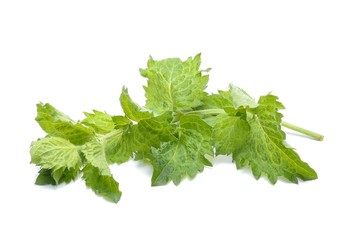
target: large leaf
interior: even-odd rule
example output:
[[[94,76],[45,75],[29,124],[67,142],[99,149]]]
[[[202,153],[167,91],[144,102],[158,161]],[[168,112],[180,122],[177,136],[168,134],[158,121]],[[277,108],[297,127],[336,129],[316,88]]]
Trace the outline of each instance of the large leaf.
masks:
[[[172,58],[159,61],[156,61],[150,58],[147,64],[148,68],[140,70],[142,76],[146,77],[148,79],[147,86],[144,87],[146,99],[146,107],[159,114],[169,110],[170,111],[183,110],[191,109],[200,105],[201,104],[201,100],[206,94],[204,91],[207,85],[208,79],[208,75],[202,75],[203,71],[199,69],[201,62],[200,53],[193,58],[188,58],[186,61],[182,61],[178,58]]]
[[[284,144],[285,138],[285,133],[281,130],[280,125],[282,116],[277,110],[283,106],[279,101],[278,103],[276,96],[268,95],[261,98],[258,106],[253,113],[247,120],[250,126],[250,129],[247,142],[233,154],[233,158],[237,165],[237,168],[250,167],[256,179],[258,179],[263,173],[267,176],[271,183],[276,183],[278,177],[283,177],[292,182],[298,182],[297,177],[306,180],[317,179],[317,174],[307,163],[303,162],[295,151],[286,144]]]
[[[79,153],[79,147],[72,144],[67,140],[62,138],[56,137],[47,137],[32,143],[30,151],[31,157],[31,162],[41,167],[41,169],[37,178],[36,183],[40,185],[51,184],[54,182],[57,184],[64,182],[69,182],[75,179],[78,175],[81,164],[81,159]]]
[[[197,116],[184,116],[180,121],[180,125],[178,134],[179,136],[177,140],[169,142],[161,143],[161,146],[157,149],[153,148],[150,159],[154,169],[152,180],[152,185],[155,186],[167,184],[170,180],[176,185],[178,185],[184,177],[194,178],[198,173],[203,171],[205,165],[211,166],[211,163],[206,159],[205,155],[208,154],[213,155],[210,142],[211,134],[211,127]]]

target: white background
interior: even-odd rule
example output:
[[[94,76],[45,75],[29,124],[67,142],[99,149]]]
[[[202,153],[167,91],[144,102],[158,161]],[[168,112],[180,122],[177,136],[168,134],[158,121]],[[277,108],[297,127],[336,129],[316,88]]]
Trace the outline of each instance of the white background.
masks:
[[[0,239],[198,239],[348,239],[347,156],[347,100],[345,83],[348,79],[348,7],[345,1],[217,1],[149,1],[14,1],[0,1],[0,134],[0,164]],[[71,184],[54,188],[33,185],[38,168],[30,164],[29,148],[31,141],[45,135],[34,120],[36,112],[35,104],[41,101],[50,103],[76,120],[83,117],[82,112],[96,109],[113,114],[122,114],[118,99],[123,85],[128,86],[131,97],[143,105],[145,100],[142,86],[147,82],[139,75],[138,68],[144,68],[149,55],[157,59],[172,57],[186,58],[202,52],[202,68],[212,67],[208,92],[225,89],[230,82],[243,88],[256,98],[271,91],[278,96],[286,107],[284,120],[323,133],[326,140],[318,142],[288,132],[288,142],[297,149],[303,160],[309,163],[318,173],[319,180],[294,184],[279,182],[273,187],[265,178],[256,181],[248,171],[237,171],[230,158],[220,157],[214,160],[214,168],[207,168],[192,181],[186,179],[178,186],[150,187],[152,168],[133,161],[111,169],[123,192],[122,198],[118,204],[109,203],[98,197],[79,180]]]

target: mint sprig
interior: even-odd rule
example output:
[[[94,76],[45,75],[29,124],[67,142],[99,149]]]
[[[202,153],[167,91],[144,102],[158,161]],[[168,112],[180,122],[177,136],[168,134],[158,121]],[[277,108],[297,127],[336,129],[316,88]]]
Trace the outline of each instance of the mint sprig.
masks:
[[[193,178],[207,166],[211,167],[212,163],[208,160],[208,156],[230,155],[238,168],[250,168],[256,180],[265,175],[273,185],[280,177],[296,184],[298,179],[311,180],[318,178],[316,172],[306,163],[301,160],[299,156],[285,141],[286,136],[280,127],[284,126],[319,140],[324,139],[321,135],[282,121],[282,114],[278,111],[285,109],[276,96],[269,94],[261,96],[257,102],[243,90],[233,85],[226,90],[211,94],[205,92],[209,78],[208,70],[200,70],[201,59],[199,54],[193,58],[189,58],[185,61],[175,58],[157,61],[152,58],[148,61],[148,68],[140,70],[141,75],[148,79],[145,87],[146,105],[143,107],[133,102],[126,87],[121,90],[120,101],[124,115],[111,115],[94,109],[92,113],[85,113],[85,119],[76,122],[49,104],[38,103],[36,120],[47,135],[31,144],[31,163],[41,167],[36,181],[38,185],[69,183],[81,175],[87,186],[97,194],[112,202],[118,202],[121,196],[121,191],[109,168],[110,164],[121,164],[131,159],[144,161],[152,165],[153,171],[151,182],[154,187],[172,182],[177,185],[185,178]]]

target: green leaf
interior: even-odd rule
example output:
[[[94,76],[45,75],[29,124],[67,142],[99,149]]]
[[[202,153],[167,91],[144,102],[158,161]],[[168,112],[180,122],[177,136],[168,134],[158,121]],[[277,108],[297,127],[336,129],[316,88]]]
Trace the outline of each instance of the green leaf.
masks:
[[[66,115],[62,113],[49,104],[45,104],[39,103],[37,106],[37,116],[35,119],[39,124],[43,130],[51,136],[64,138],[68,140],[74,144],[81,145],[88,141],[92,137],[94,136],[93,130],[88,128],[84,126],[80,123],[76,123],[72,120]]]
[[[263,173],[267,176],[271,183],[276,183],[278,177],[283,177],[292,182],[297,183],[297,178],[300,178],[304,180],[310,180],[318,178],[316,172],[306,163],[302,161],[297,153],[291,148],[284,144],[285,137],[285,133],[281,130],[280,125],[282,115],[278,112],[278,108],[283,106],[277,101],[277,97],[270,95],[268,95],[260,98],[259,105],[251,115],[250,113],[247,119],[250,126],[250,129],[247,142],[233,154],[233,158],[237,165],[237,168],[250,167],[256,179],[258,179]]]
[[[113,116],[112,119],[114,123],[116,129],[122,128],[127,126],[131,124],[131,120],[123,116]]]
[[[148,151],[152,147],[159,147],[161,141],[163,142],[175,140],[176,139],[174,135],[175,127],[172,123],[173,117],[171,112],[168,112],[156,117],[141,120],[138,124],[131,127],[131,138],[130,140],[133,144],[135,151]]]
[[[231,101],[232,101],[234,108],[237,109],[240,107],[247,107],[254,108],[258,106],[255,100],[248,95],[244,90],[231,84],[229,86],[229,90],[227,91],[219,91],[219,94],[225,98],[230,100]]]
[[[87,186],[97,194],[112,202],[118,202],[121,196],[118,184],[113,177],[109,165],[114,163],[121,164],[132,158],[145,161],[153,167],[153,174],[151,180],[153,186],[163,185],[172,181],[176,186],[185,178],[193,178],[207,166],[213,166],[207,157],[216,154],[230,154],[238,168],[250,168],[256,180],[265,174],[271,183],[275,183],[281,177],[297,184],[298,179],[309,180],[318,178],[316,172],[306,163],[302,161],[298,155],[285,141],[285,134],[281,129],[281,125],[315,138],[322,141],[323,136],[282,121],[282,114],[278,111],[284,108],[276,96],[271,95],[261,96],[258,103],[242,89],[230,84],[228,90],[208,95],[205,91],[209,77],[208,73],[210,69],[200,70],[201,54],[183,61],[178,58],[171,58],[158,61],[150,58],[145,69],[140,69],[141,75],[147,79],[147,86],[144,87],[146,99],[145,108],[132,101],[127,88],[123,88],[119,99],[124,113],[114,116],[95,110],[90,113],[85,113],[85,118],[81,121],[75,121],[49,104],[38,103],[36,120],[46,133],[46,137],[33,142],[30,149],[31,162],[40,168],[35,184],[40,185],[56,185],[73,181],[81,174]]]
[[[42,168],[39,173],[36,182],[41,185],[46,184],[51,184],[53,180],[58,184],[64,182],[68,183],[69,182],[76,179],[79,173],[79,169],[81,165],[81,159],[79,153],[79,147],[72,144],[69,141],[62,138],[54,137],[47,137],[32,143],[30,152],[31,154],[31,163],[34,163]]]
[[[105,143],[105,156],[108,162],[113,163],[121,164],[127,161],[131,158],[133,157],[134,148],[131,136],[129,131],[129,127],[126,127],[115,130],[106,136]]]
[[[205,107],[210,108],[218,108],[223,109],[227,107],[232,107],[234,106],[232,100],[230,99],[223,96],[224,95],[225,95],[222,90],[221,93],[223,94],[214,94],[208,95],[201,101],[203,102]]]
[[[249,132],[249,126],[247,122],[239,117],[234,116],[230,116],[227,114],[222,114],[216,117],[216,123],[213,128],[213,141],[216,148],[216,154],[222,154],[227,155],[231,154],[241,147],[246,143]]]
[[[93,113],[84,113],[86,117],[82,122],[83,124],[88,126],[94,129],[97,133],[104,134],[111,132],[115,127],[115,124],[112,118],[109,114],[95,110],[93,110]]]
[[[205,165],[211,166],[211,163],[206,159],[205,155],[208,154],[213,155],[212,148],[210,143],[211,133],[211,127],[197,116],[183,116],[180,121],[179,133],[179,138],[174,141],[162,143],[158,149],[152,148],[152,156],[150,159],[154,169],[152,180],[152,186],[164,185],[171,181],[176,185],[178,185],[184,177],[194,178],[198,173],[203,171]]]
[[[128,93],[128,89],[127,88],[123,88],[120,98],[120,102],[124,112],[127,117],[132,120],[138,122],[143,119],[147,119],[153,117],[153,115],[152,113],[147,111],[143,108],[141,107],[137,104],[132,101]]]
[[[212,143],[211,138],[212,140],[212,127],[209,125],[198,116],[191,115],[185,115],[180,118],[180,126],[178,130],[179,132],[179,140],[187,146],[197,151],[197,154],[201,154],[203,156],[207,155],[214,156]],[[208,166],[212,166],[210,162],[206,162]]]
[[[36,179],[35,184],[38,185],[57,185],[56,181],[55,180],[52,176],[52,171],[48,169],[40,169],[39,174]]]
[[[101,196],[105,199],[114,203],[116,203],[119,201],[122,194],[120,190],[119,191],[119,186],[118,182],[116,182],[112,176],[113,175],[101,175],[99,169],[90,164],[88,164],[82,169],[83,174],[82,178],[85,180],[86,186],[92,189],[97,195]]]
[[[61,169],[59,168],[68,169],[75,168],[81,165],[81,159],[79,155],[79,148],[71,143],[67,140],[62,138],[56,137],[47,137],[39,140],[32,143],[30,151],[31,157],[31,162],[45,169],[49,169],[56,170]]]
[[[76,180],[80,172],[79,168],[66,169],[61,168],[57,170],[46,169],[42,168],[41,170],[40,168],[39,174],[36,179],[35,184],[38,185],[57,185],[63,183],[69,183],[72,181]]]
[[[87,143],[82,147],[82,152],[83,152],[88,163],[89,163],[93,166],[99,170],[99,175],[104,175],[111,176],[111,172],[106,158],[105,149],[103,144],[95,140]]]
[[[147,64],[148,68],[146,69],[140,69],[141,75],[148,79],[147,86],[144,87],[146,99],[146,107],[156,113],[160,114],[166,111],[188,110],[201,105],[201,99],[203,99],[206,94],[204,91],[207,85],[208,79],[208,75],[202,75],[203,70],[199,70],[201,62],[200,53],[193,58],[189,58],[185,61],[182,61],[178,58],[172,58],[159,61],[156,61],[150,58]]]

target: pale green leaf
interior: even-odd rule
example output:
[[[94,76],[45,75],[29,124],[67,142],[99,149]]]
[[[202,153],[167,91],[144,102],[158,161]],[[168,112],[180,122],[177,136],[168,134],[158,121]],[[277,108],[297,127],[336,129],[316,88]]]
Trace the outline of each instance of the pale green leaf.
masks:
[[[71,143],[67,140],[62,138],[56,137],[45,137],[47,138],[40,139],[32,143],[30,151],[31,157],[31,162],[45,169],[50,169],[54,170],[63,169],[70,169],[74,168],[79,167],[81,163],[81,159],[79,155],[79,148]]]
[[[156,61],[150,58],[147,65],[149,68],[140,70],[142,76],[148,79],[147,86],[144,87],[146,99],[146,107],[154,112],[159,114],[166,111],[187,110],[191,109],[200,105],[203,98],[206,94],[204,91],[207,85],[208,79],[208,75],[202,75],[203,71],[199,69],[201,64],[200,53],[193,58],[189,58],[185,61],[183,61],[178,58],[172,58],[159,61]]]
[[[86,161],[99,170],[99,174],[102,175],[111,176],[111,173],[106,157],[104,144],[95,140],[85,144],[82,148],[82,152],[84,153],[86,160]]]
[[[224,91],[220,90],[219,93],[220,95],[229,100],[232,101],[234,108],[237,109],[240,107],[247,107],[254,108],[258,106],[258,105],[255,100],[251,97],[242,89],[231,84],[229,85],[229,89],[228,91]]]
[[[115,127],[115,124],[112,118],[109,114],[95,110],[93,110],[93,113],[84,113],[86,117],[82,122],[83,124],[88,126],[94,129],[97,133],[104,134],[111,132]]]
[[[227,107],[234,107],[234,105],[231,99],[230,100],[230,96],[224,97],[223,90],[222,92],[221,90],[222,94],[212,94],[208,95],[202,99],[202,102],[205,104],[202,106],[209,108],[218,108],[223,109]]]
[[[79,173],[80,167],[82,163],[79,153],[79,147],[72,144],[69,141],[62,138],[54,137],[47,137],[32,143],[30,151],[31,157],[31,162],[43,168],[40,171],[35,184],[41,185],[52,184],[53,181],[55,184],[66,183],[76,179]]]

